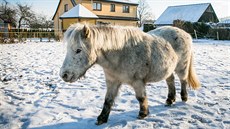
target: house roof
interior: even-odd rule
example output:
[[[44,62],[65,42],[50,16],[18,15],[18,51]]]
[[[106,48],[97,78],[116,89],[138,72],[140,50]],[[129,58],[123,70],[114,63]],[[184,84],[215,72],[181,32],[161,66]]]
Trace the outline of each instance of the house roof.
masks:
[[[52,18],[53,21],[54,19],[54,18],[57,12],[61,2],[61,0],[59,0],[59,2],[55,12]],[[76,4],[75,0],[71,0],[72,5],[75,6]]]
[[[225,23],[229,24],[230,22],[230,15],[229,17],[221,18],[219,23]]]
[[[226,19],[219,22],[220,23],[225,23],[230,24],[230,19]]]
[[[65,12],[64,14],[60,16],[60,19],[71,18],[98,18],[98,16],[97,16],[86,8],[80,4],[77,5],[69,10],[70,11]]]
[[[195,22],[197,22],[200,18],[202,15],[211,4],[209,3],[202,3],[200,4],[183,5],[177,6],[169,6],[161,15],[156,21],[155,24],[173,24],[173,21],[178,19],[186,21]]]

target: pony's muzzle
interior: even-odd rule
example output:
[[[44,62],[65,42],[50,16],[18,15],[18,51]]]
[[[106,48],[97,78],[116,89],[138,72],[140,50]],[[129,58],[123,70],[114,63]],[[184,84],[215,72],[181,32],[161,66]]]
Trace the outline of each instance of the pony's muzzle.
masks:
[[[68,78],[68,74],[66,73],[64,73],[62,77],[63,79],[67,79]]]
[[[74,75],[72,74],[68,71],[66,71],[60,70],[60,73],[59,74],[62,79],[66,82],[71,82],[73,78]]]

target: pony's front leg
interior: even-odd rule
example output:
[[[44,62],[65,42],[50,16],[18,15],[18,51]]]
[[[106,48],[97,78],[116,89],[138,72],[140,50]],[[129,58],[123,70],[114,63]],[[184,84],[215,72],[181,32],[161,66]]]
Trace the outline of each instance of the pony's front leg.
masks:
[[[97,120],[96,125],[100,125],[107,122],[112,106],[114,102],[114,100],[117,95],[119,88],[121,84],[121,83],[117,81],[113,81],[109,80],[106,79],[107,89],[107,93],[106,93],[104,105],[101,113],[98,117]]]
[[[146,92],[145,83],[142,81],[135,81],[132,86],[133,86],[135,91],[136,97],[139,102],[140,108],[139,114],[137,118],[139,119],[143,119],[144,118],[148,115],[149,115],[148,102]]]

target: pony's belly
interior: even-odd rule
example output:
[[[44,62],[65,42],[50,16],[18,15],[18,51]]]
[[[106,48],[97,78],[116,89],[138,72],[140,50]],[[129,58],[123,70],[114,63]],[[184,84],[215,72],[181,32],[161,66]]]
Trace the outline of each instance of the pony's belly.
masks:
[[[124,84],[132,84],[133,79],[129,74],[129,72],[124,70],[124,71],[109,69],[105,69],[104,67],[105,76],[106,74],[106,79],[111,80],[116,80]]]
[[[148,82],[159,82],[159,81],[167,79],[171,74],[173,74],[174,71],[176,67],[177,63],[175,62],[173,62],[170,66],[160,69],[155,69],[151,71],[148,75],[145,80],[146,84]]]
[[[146,82],[146,83],[149,82],[158,82],[162,80],[164,80],[170,76],[172,74],[165,74],[164,76],[152,77],[147,79]]]

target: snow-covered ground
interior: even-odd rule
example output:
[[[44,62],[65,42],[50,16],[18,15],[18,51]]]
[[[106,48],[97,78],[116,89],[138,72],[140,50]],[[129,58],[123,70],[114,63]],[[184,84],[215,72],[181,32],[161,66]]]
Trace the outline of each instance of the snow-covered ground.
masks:
[[[136,119],[139,109],[138,101],[135,98],[133,89],[125,85],[121,88],[110,115],[108,123],[98,126],[95,125],[96,119],[102,109],[106,90],[104,74],[101,67],[96,65],[89,69],[84,79],[71,84],[63,82],[59,76],[59,69],[62,64],[63,59],[65,55],[65,44],[56,42],[48,43],[31,43],[33,42],[14,44],[0,44],[0,129],[15,129],[19,128],[44,129],[98,129],[105,128],[118,129],[123,128],[128,129],[133,128],[137,129],[168,128],[178,128],[182,129],[191,128],[230,128],[230,41],[195,40],[194,46],[195,54],[195,64],[202,86],[198,91],[189,90],[189,100],[185,103],[181,102],[180,95],[180,88],[178,80],[176,80],[177,100],[173,106],[169,107],[165,107],[165,102],[167,95],[167,87],[165,81],[148,84],[147,89],[150,110],[150,114],[146,119],[142,120]]]

